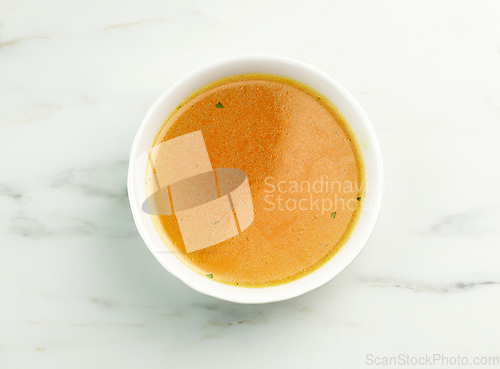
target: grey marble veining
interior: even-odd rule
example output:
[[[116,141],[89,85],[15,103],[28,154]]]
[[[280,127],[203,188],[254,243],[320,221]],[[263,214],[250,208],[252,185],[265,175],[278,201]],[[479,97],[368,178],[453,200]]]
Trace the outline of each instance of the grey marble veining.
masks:
[[[367,355],[388,356],[459,355],[469,357],[500,357],[500,267],[500,167],[497,160],[500,156],[500,5],[497,1],[383,2],[258,2],[92,1],[5,1],[0,2],[0,368],[203,368],[360,368],[368,366]],[[325,286],[292,300],[266,305],[236,305],[197,293],[166,272],[152,256],[137,233],[128,204],[126,181],[129,150],[140,122],[155,99],[183,75],[223,56],[257,52],[274,53],[302,60],[320,68],[344,85],[365,109],[378,134],[385,165],[384,199],[380,218],[364,251],[345,271]]]

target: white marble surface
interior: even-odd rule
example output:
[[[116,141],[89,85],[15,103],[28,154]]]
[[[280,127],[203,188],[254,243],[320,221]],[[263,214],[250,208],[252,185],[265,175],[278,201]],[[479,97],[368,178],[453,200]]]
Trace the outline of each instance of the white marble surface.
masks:
[[[0,0],[0,368],[360,368],[368,366],[367,356],[430,355],[500,356],[500,168],[500,3],[496,1],[360,1],[246,2],[222,1],[70,1]],[[322,69],[345,86],[363,106],[376,128],[384,157],[386,179],[392,184],[386,191],[380,219],[363,253],[346,271],[324,287],[290,301],[265,305],[241,306],[198,294],[164,271],[144,245],[133,224],[126,194],[126,173],[129,150],[140,121],[156,97],[187,72],[221,57],[251,52],[269,52],[302,60]]]

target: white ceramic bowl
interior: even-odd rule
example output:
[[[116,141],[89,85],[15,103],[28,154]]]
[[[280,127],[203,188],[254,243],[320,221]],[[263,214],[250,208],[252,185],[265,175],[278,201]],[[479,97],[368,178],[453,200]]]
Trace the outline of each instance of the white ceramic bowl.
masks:
[[[287,58],[271,55],[252,54],[223,59],[201,68],[187,75],[162,94],[150,108],[140,126],[132,146],[128,174],[128,194],[134,220],[139,232],[147,246],[164,268],[196,291],[221,299],[239,303],[265,303],[283,300],[298,296],[321,286],[335,277],[355,259],[364,247],[374,227],[380,208],[382,195],[383,169],[381,153],[375,132],[368,118],[360,106],[348,91],[329,76],[312,66]],[[140,209],[146,197],[145,176],[149,150],[159,130],[174,109],[193,92],[209,83],[225,77],[247,73],[264,73],[288,77],[308,85],[329,99],[343,114],[355,132],[361,147],[366,169],[366,192],[364,204],[359,221],[348,241],[334,257],[320,268],[300,279],[283,285],[264,288],[248,288],[226,285],[202,276],[185,265],[165,244],[157,232],[150,216]]]

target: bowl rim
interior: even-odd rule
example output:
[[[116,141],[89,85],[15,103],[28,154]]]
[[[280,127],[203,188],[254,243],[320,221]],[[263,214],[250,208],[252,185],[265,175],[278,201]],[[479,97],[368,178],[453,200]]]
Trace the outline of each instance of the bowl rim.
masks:
[[[377,183],[383,184],[383,165],[381,151],[375,131],[368,117],[354,97],[338,82],[314,66],[286,57],[270,54],[243,54],[220,59],[192,71],[180,79],[159,96],[148,110],[137,131],[131,148],[127,179],[128,196],[134,221],[139,233],[149,249],[164,268],[193,289],[201,293],[231,302],[256,304],[280,301],[296,297],[319,287],[330,281],[354,261],[363,249],[375,226],[381,207],[383,189],[380,185],[373,191],[369,209],[362,208],[360,217],[367,218],[362,229],[359,229],[360,221],[355,227],[347,242],[334,257],[313,272],[299,279],[277,286],[254,288],[231,286],[206,278],[190,268],[174,255],[157,251],[159,235],[155,228],[156,237],[146,228],[147,219],[140,214],[141,208],[137,193],[138,189],[135,166],[136,160],[141,154],[139,147],[146,130],[154,123],[152,117],[160,111],[165,103],[179,90],[219,70],[241,65],[255,65],[260,63],[283,67],[310,75],[324,82],[341,96],[345,104],[357,117],[369,142],[370,152],[370,169]],[[351,246],[350,254],[342,264],[333,262],[339,253],[349,245],[356,233],[356,247]],[[339,264],[328,272],[317,273],[328,269],[329,265]],[[177,97],[177,101],[182,101],[190,95]],[[339,107],[337,101],[332,101],[345,116],[344,111]],[[280,74],[285,77],[296,79],[286,74]],[[364,153],[365,170],[368,170]],[[310,86],[308,82],[297,80],[304,84]],[[152,145],[152,141],[146,145],[149,149]],[[203,82],[198,88],[202,87],[208,83]],[[327,97],[324,91],[317,91]],[[213,81],[225,77],[217,77]],[[227,77],[235,74],[228,73]],[[350,125],[350,120],[346,117]]]

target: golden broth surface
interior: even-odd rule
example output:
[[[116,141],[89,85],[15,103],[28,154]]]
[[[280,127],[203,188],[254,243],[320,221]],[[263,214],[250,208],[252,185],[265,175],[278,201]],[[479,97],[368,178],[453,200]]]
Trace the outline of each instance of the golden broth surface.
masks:
[[[335,255],[348,238],[359,216],[364,195],[364,168],[360,148],[350,127],[338,110],[322,96],[306,86],[286,78],[270,75],[255,74],[230,77],[213,83],[194,93],[173,112],[159,132],[155,144],[201,129],[213,168],[237,168],[246,172],[251,190],[255,217],[251,226],[234,237],[210,247],[190,253],[186,253],[176,216],[152,216],[155,226],[164,240],[182,261],[201,274],[223,283],[249,287],[260,287],[282,284],[301,277],[318,268]],[[153,169],[148,165],[147,182],[148,195],[154,191]]]

